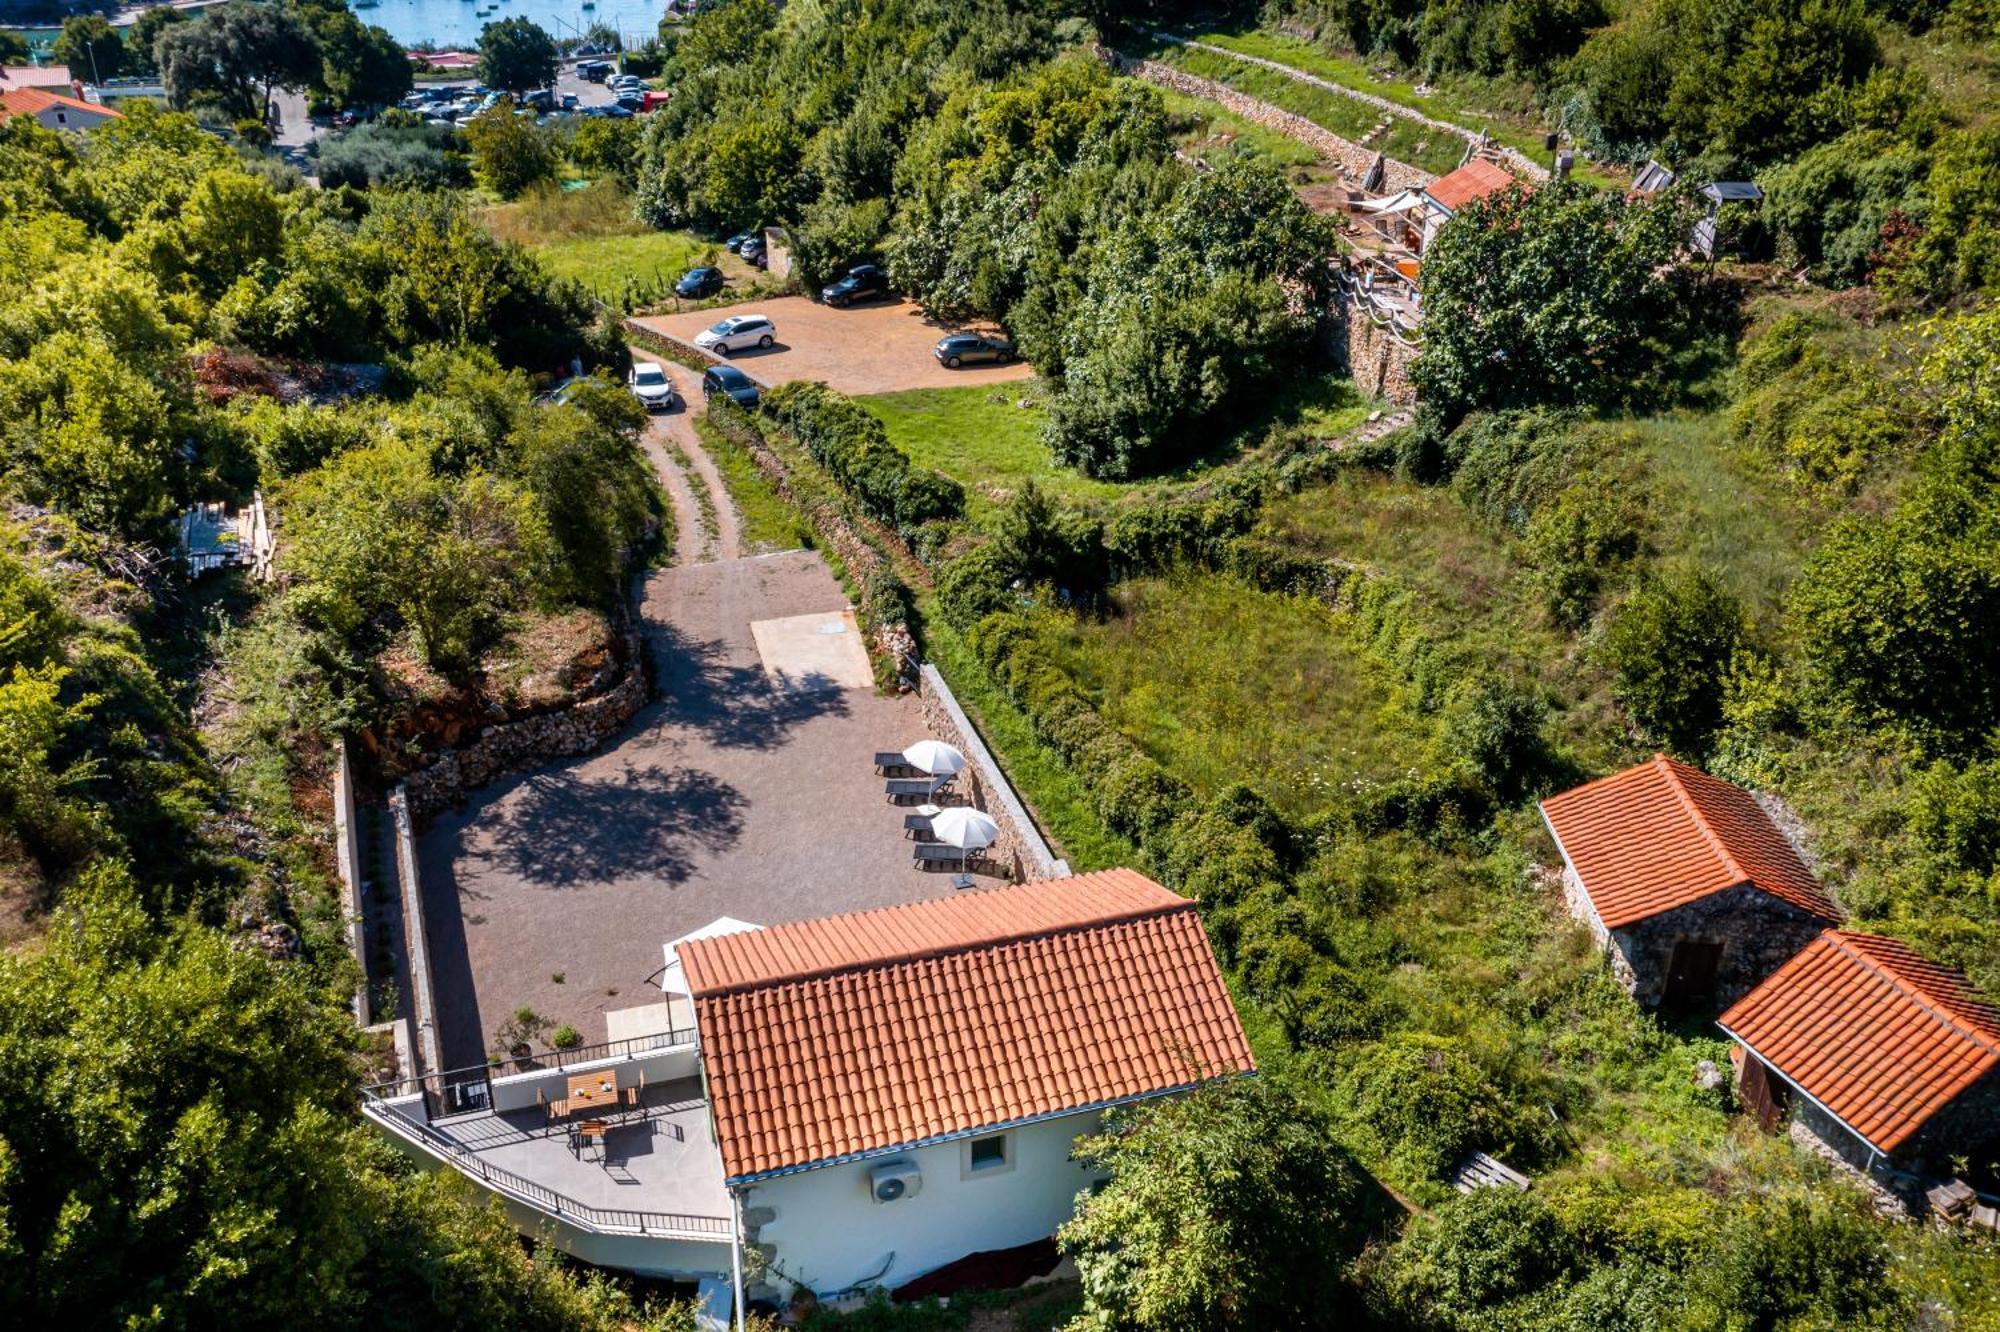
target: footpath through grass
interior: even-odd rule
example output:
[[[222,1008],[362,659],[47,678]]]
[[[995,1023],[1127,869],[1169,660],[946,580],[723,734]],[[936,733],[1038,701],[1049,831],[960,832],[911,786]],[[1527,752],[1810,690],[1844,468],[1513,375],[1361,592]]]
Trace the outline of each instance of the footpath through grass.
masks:
[[[705,450],[719,472],[739,520],[739,537],[744,557],[797,548],[808,543],[808,530],[796,510],[779,495],[775,488],[744,447],[726,431],[717,427],[704,412],[693,417],[693,424]],[[690,480],[699,485],[698,476]]]

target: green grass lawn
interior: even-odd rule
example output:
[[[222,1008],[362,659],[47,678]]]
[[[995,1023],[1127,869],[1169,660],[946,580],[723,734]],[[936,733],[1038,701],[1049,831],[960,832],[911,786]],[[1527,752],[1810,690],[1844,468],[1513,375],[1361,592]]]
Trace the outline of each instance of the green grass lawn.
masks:
[[[1375,76],[1362,61],[1330,53],[1323,48],[1298,39],[1261,30],[1235,32],[1217,31],[1187,34],[1212,45],[1275,62],[1348,88],[1365,92],[1471,131],[1486,130],[1495,140],[1548,167],[1552,158],[1543,145],[1541,118],[1533,112],[1525,85],[1493,85],[1488,81],[1449,78],[1420,94],[1412,82]],[[1579,163],[1577,177],[1604,186],[1617,185],[1621,179],[1595,166]],[[1372,123],[1377,114],[1373,109],[1361,107]]]
[[[1047,391],[1039,382],[1019,381],[983,387],[915,390],[855,399],[883,422],[891,442],[918,463],[956,479],[966,487],[968,515],[983,526],[1029,478],[1055,496],[1074,502],[1108,503],[1169,484],[1189,481],[1228,463],[1274,428],[1292,428],[1330,439],[1358,426],[1371,408],[1344,376],[1327,375],[1293,377],[1241,416],[1239,429],[1218,437],[1217,447],[1208,455],[1162,476],[1126,483],[1096,480],[1055,463],[1042,439]]]
[[[635,217],[630,196],[616,181],[606,179],[577,190],[544,190],[510,203],[492,205],[481,211],[481,220],[497,238],[526,245],[558,277],[576,280],[605,300],[642,304],[670,296],[672,283],[693,266],[718,263],[737,279],[749,271],[733,260],[723,263],[719,244],[685,231],[656,231]]]
[[[1428,724],[1407,714],[1336,615],[1311,598],[1260,592],[1228,574],[1185,574],[1125,582],[1116,589],[1116,613],[1099,621],[1049,614],[1046,643],[1061,665],[1092,694],[1104,716],[1180,778],[1205,795],[1241,779],[1257,788],[1290,817],[1306,817],[1331,805],[1346,782],[1391,779],[1423,760]]]
[[[1187,154],[1217,167],[1231,160],[1247,158],[1263,161],[1279,168],[1308,169],[1322,165],[1319,156],[1313,149],[1287,136],[1251,122],[1210,101],[1162,88],[1158,88],[1177,124],[1176,144]]]
[[[980,387],[918,390],[862,397],[855,400],[882,421],[892,443],[918,463],[960,481],[967,489],[968,513],[981,524],[1031,477],[1048,492],[1073,500],[1112,500],[1131,487],[1093,480],[1053,462],[1041,434],[1046,418],[1046,391],[1038,381],[1015,381]]]

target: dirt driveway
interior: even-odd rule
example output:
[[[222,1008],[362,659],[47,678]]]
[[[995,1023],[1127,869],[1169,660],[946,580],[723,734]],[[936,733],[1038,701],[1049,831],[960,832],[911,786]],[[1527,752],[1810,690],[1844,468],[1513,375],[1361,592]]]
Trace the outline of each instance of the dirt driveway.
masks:
[[[1033,367],[1021,363],[948,369],[938,363],[931,350],[940,337],[963,326],[930,319],[915,305],[905,301],[867,303],[847,309],[832,309],[800,295],[759,301],[726,311],[717,309],[636,318],[638,325],[689,342],[702,330],[730,312],[767,314],[775,323],[779,339],[770,350],[738,352],[731,360],[744,372],[768,387],[794,379],[817,380],[845,394],[862,395],[925,388],[960,387],[1033,377]]]

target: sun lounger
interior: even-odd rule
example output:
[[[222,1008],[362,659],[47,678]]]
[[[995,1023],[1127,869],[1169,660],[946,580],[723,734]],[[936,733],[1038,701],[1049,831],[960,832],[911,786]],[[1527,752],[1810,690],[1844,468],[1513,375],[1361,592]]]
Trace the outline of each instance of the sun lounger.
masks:
[[[903,826],[906,834],[914,834],[916,840],[922,842],[931,840],[932,815],[917,813],[905,814]]]
[[[919,867],[936,866],[949,866],[963,870],[969,853],[965,849],[934,843],[918,843],[913,849],[916,863]]]
[[[932,777],[914,778],[890,778],[885,783],[885,794],[891,799],[908,798],[931,798],[948,783]]]
[[[901,752],[897,751],[875,752],[873,759],[874,767],[885,775],[911,775],[918,774],[918,770],[909,763]]]

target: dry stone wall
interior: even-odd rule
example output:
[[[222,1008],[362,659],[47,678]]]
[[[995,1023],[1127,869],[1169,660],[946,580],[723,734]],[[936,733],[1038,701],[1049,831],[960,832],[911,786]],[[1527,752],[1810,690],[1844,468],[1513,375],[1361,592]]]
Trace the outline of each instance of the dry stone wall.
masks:
[[[510,773],[534,767],[548,760],[591,753],[616,737],[649,698],[649,685],[636,634],[626,634],[621,668],[604,688],[564,708],[486,727],[473,743],[442,751],[430,765],[408,776],[405,784],[412,815],[421,822],[459,803],[467,793]]]
[[[1354,295],[1343,293],[1335,301],[1331,323],[1332,353],[1342,359],[1349,376],[1362,391],[1404,407],[1417,403],[1417,392],[1409,374],[1418,354],[1418,347],[1398,336],[1393,329],[1373,321]]]
[[[1372,148],[1334,134],[1314,122],[1237,91],[1224,84],[1196,76],[1161,62],[1134,59],[1115,52],[1106,52],[1107,60],[1121,72],[1190,96],[1214,102],[1246,120],[1295,140],[1314,150],[1357,185],[1367,178],[1379,154]],[[1434,175],[1409,164],[1383,157],[1384,177],[1381,187],[1388,192],[1422,187],[1434,179]]]
[[[1008,869],[1017,884],[1067,877],[1071,872],[1067,862],[1055,856],[935,666],[921,667],[921,706],[928,733],[954,746],[967,756],[968,766],[960,778],[976,806],[993,818],[1000,831],[998,839],[985,855]]]

